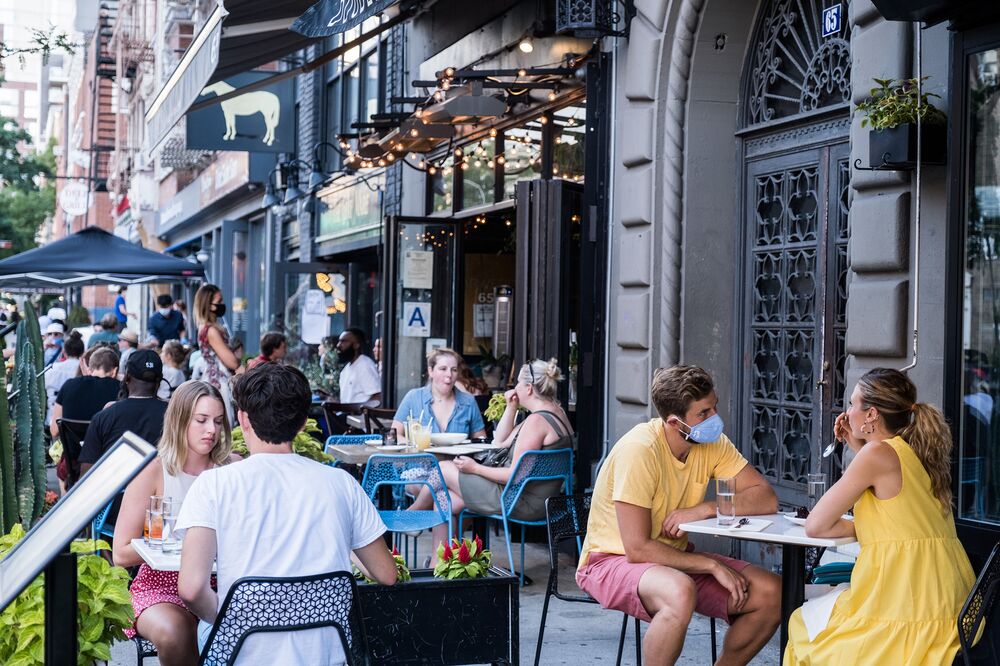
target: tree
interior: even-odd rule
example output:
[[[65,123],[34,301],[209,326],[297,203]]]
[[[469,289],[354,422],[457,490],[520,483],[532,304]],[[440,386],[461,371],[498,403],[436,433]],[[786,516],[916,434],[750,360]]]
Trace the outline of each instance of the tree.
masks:
[[[23,68],[25,56],[38,54],[42,56],[43,62],[47,61],[48,57],[53,50],[61,50],[71,54],[77,45],[72,42],[64,31],[57,30],[53,25],[45,30],[35,28],[31,29],[32,35],[31,42],[26,46],[19,47],[9,46],[0,40],[0,75],[1,77],[5,66],[5,60],[16,56]]]
[[[55,162],[51,143],[42,154],[31,151],[31,136],[13,120],[0,116],[0,239],[12,241],[10,249],[0,249],[0,259],[37,247],[36,238],[40,225],[55,211],[55,182],[48,177],[54,176]]]

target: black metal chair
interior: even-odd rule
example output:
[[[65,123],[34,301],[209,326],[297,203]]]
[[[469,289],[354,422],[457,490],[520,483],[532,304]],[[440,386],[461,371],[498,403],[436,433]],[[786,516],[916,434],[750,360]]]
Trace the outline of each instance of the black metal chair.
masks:
[[[545,502],[550,562],[550,571],[544,600],[534,661],[535,666],[539,664],[549,601],[552,596],[565,601],[588,603],[598,603],[590,595],[561,592],[558,587],[559,569],[559,548],[563,542],[572,539],[576,540],[576,552],[579,553],[581,540],[586,534],[592,495],[588,494],[549,497]],[[616,663],[620,666],[622,657],[629,616],[623,612],[623,617]],[[636,653],[637,664],[641,664],[641,645],[639,619],[635,618]]]
[[[380,434],[392,427],[391,426],[396,410],[391,408],[363,407],[361,411],[364,416],[365,429],[368,434]]]
[[[57,422],[60,440],[63,445],[63,455],[66,461],[67,477],[65,481],[65,487],[67,491],[80,479],[80,468],[78,460],[90,421],[86,420],[76,420],[59,418]]]
[[[963,663],[967,666],[978,664],[1000,664],[1000,653],[996,640],[997,629],[989,624],[1000,593],[1000,542],[993,549],[963,607],[958,620],[958,630],[961,647],[961,652],[955,663]],[[976,641],[981,630],[983,635]]]
[[[133,639],[133,643],[136,649],[138,666],[143,666],[145,658],[157,657],[158,654],[153,643],[138,634]]]
[[[336,628],[341,640],[347,664],[360,666],[368,663],[368,651],[355,580],[351,572],[337,571],[323,574],[291,578],[242,578],[236,581],[228,592],[200,657],[200,664],[234,664],[246,638],[255,633],[299,631],[323,627]]]
[[[330,401],[325,401],[322,406],[327,425],[328,431],[330,435],[350,434],[365,434],[363,430],[353,426],[347,421],[347,416],[351,416],[362,417],[362,403],[342,403]]]

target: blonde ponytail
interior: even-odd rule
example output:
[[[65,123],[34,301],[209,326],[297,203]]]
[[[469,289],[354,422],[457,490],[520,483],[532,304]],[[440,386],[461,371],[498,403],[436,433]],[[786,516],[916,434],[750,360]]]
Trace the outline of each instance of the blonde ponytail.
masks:
[[[950,511],[952,504],[951,473],[951,452],[953,444],[950,430],[940,411],[933,406],[925,403],[915,403],[912,407],[912,418],[909,424],[903,427],[899,433],[915,452],[929,476],[932,490],[944,508]]]

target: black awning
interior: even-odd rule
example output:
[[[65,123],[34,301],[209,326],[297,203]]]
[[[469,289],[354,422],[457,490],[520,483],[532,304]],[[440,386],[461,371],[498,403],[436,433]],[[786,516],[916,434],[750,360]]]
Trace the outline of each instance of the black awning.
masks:
[[[279,59],[317,42],[326,36],[334,35],[361,24],[364,20],[396,5],[400,0],[321,0],[313,5],[314,0],[220,0],[218,5],[206,21],[163,86],[148,106],[146,111],[147,141],[144,152],[151,153],[189,109],[207,84]],[[389,12],[397,15],[369,33],[376,34],[410,15],[402,12]],[[416,0],[408,0],[404,5],[409,13],[417,4]]]
[[[59,286],[75,286],[101,284],[131,284],[170,281],[204,276],[204,268],[198,264],[140,247],[96,227],[87,227],[79,232],[43,246],[0,261],[0,288]]]

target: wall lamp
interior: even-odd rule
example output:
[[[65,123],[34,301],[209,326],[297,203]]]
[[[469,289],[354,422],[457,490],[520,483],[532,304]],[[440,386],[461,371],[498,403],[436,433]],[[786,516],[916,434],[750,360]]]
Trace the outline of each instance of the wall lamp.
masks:
[[[303,166],[306,170],[314,171],[314,166],[304,160],[295,159],[279,163],[269,172],[264,196],[261,204],[262,208],[273,208],[280,205],[289,205],[305,194],[300,188],[299,171]]]

